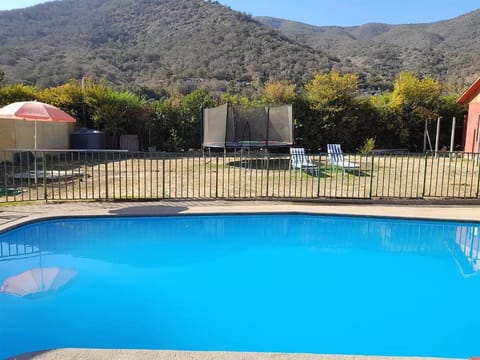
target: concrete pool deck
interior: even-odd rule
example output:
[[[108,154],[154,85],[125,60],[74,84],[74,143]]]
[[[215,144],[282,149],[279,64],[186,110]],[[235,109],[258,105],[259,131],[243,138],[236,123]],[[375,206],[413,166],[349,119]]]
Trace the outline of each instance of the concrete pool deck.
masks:
[[[0,206],[0,231],[31,221],[54,217],[89,216],[128,216],[151,215],[192,214],[212,213],[283,212],[299,212],[320,214],[357,215],[431,219],[480,221],[480,202],[469,204],[422,203],[422,204],[405,202],[385,204],[379,203],[354,203],[350,204],[340,203],[309,203],[281,201],[153,201],[151,202],[78,202],[48,203],[40,202],[18,205]]]
[[[283,201],[154,201],[150,202],[95,202],[35,203],[18,205],[0,206],[0,232],[27,222],[54,217],[89,216],[127,216],[217,213],[234,213],[265,212],[269,213],[290,212],[326,214],[377,216],[411,218],[455,220],[480,221],[480,203],[467,204],[423,203],[413,203],[403,202],[399,204],[367,203],[346,204],[342,203],[307,203]],[[266,360],[365,360],[421,359],[412,357],[407,358],[384,356],[357,356],[335,355],[261,353],[169,351],[137,350],[105,349],[55,349],[17,356],[11,359],[39,359],[46,360],[71,359],[94,360],[126,359],[201,360],[251,360],[255,359]],[[420,358],[424,360],[432,358]]]
[[[439,360],[439,358],[397,357],[381,356],[368,356],[334,355],[299,354],[265,353],[217,352],[172,351],[131,350],[117,350],[69,349],[60,349],[33,354],[28,354],[10,359],[21,360],[63,360],[67,359],[82,360],[129,360],[133,359],[137,360]],[[448,359],[451,360],[461,360],[459,359]]]

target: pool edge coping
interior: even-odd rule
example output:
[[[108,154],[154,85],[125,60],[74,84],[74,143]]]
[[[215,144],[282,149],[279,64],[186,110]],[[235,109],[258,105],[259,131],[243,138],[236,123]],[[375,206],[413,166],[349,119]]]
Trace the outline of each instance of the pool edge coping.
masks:
[[[0,209],[0,217],[4,214],[6,218],[11,217],[0,224],[0,232],[32,222],[56,218],[108,216],[149,216],[172,215],[205,214],[263,213],[297,213],[346,216],[391,217],[418,220],[476,221],[480,221],[480,205],[447,205],[389,204],[385,205],[373,204],[349,204],[339,203],[320,204],[274,201],[276,202],[260,202],[256,201],[248,202],[225,201],[219,202],[171,202],[159,201],[135,203],[130,202],[98,203],[86,207],[78,203],[22,205]]]

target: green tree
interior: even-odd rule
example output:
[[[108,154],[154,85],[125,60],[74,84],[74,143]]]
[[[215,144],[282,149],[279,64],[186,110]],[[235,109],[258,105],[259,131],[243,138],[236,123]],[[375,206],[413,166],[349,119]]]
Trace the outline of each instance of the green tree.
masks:
[[[354,132],[358,116],[357,112],[358,104],[356,99],[356,95],[358,88],[358,76],[355,74],[341,74],[334,71],[329,73],[316,73],[313,78],[305,87],[305,100],[313,112],[306,112],[301,125],[305,130],[302,136],[305,143],[312,149],[325,149],[327,143],[332,142],[344,142],[346,151],[351,151],[358,147],[357,139]]]
[[[200,88],[185,96],[180,101],[180,114],[179,118],[180,122],[178,128],[179,134],[184,140],[185,148],[199,148],[201,144],[202,134],[201,135],[202,123],[201,125],[203,110],[205,108],[216,106],[216,101],[210,96],[207,90]]]
[[[92,114],[91,118],[96,128],[105,131],[106,134],[116,136],[127,134],[143,134],[146,123],[150,114],[150,109],[146,101],[127,91],[117,91],[105,85],[94,85],[85,88],[85,101],[88,106],[92,108]],[[141,145],[144,143],[141,138]]]
[[[368,99],[370,110],[370,115],[375,119],[373,135],[376,141],[376,147],[381,148],[394,148],[401,147],[400,141],[402,130],[403,132],[402,123],[397,123],[398,117],[392,109],[391,104],[391,100],[392,96],[391,92],[385,92],[387,93],[372,96]]]
[[[183,147],[183,142],[178,137],[175,128],[178,121],[179,115],[177,110],[177,106],[173,106],[170,98],[156,101],[151,104],[153,113],[149,123],[148,122],[149,140],[150,145],[155,145],[158,150],[171,151],[175,151]]]
[[[189,94],[182,96],[171,97],[163,100],[156,101],[152,103],[152,116],[148,124],[151,143],[161,150],[174,151],[178,151],[193,148],[199,148],[201,144],[201,124],[203,109],[209,107],[213,107],[217,105],[217,101],[210,95],[206,89],[198,88]]]
[[[282,81],[270,80],[265,84],[264,91],[264,101],[273,104],[290,104],[295,100],[296,96],[296,85],[289,81]]]
[[[11,85],[0,86],[0,107],[14,102],[25,101],[40,100],[40,96],[39,92],[37,88],[29,85],[17,84],[9,84]]]
[[[390,105],[395,114],[394,125],[398,132],[400,146],[404,146],[414,151],[419,151],[423,145],[423,134],[424,122],[434,120],[438,115],[436,110],[441,92],[441,87],[438,81],[428,77],[422,79],[410,72],[402,72],[397,77],[394,83],[394,88],[392,93]]]
[[[40,92],[40,98],[45,102],[51,104],[60,108],[67,112],[77,119],[80,125],[87,128],[87,119],[89,118],[88,113],[84,99],[84,92],[80,81],[76,80],[72,80],[63,85],[47,88]]]
[[[240,95],[241,94],[233,94],[225,93],[220,96],[220,103],[225,104],[225,103],[246,106],[258,105],[261,102],[251,100],[249,97]]]
[[[392,94],[391,105],[394,109],[405,111],[421,111],[428,110],[432,111],[436,104],[441,93],[441,87],[438,81],[428,77],[422,79],[409,72],[401,72],[394,81],[394,89]]]
[[[314,109],[322,110],[326,107],[333,110],[343,111],[351,102],[355,97],[358,87],[358,75],[350,73],[348,74],[341,74],[335,71],[328,73],[316,73],[311,81],[305,85],[306,97]]]

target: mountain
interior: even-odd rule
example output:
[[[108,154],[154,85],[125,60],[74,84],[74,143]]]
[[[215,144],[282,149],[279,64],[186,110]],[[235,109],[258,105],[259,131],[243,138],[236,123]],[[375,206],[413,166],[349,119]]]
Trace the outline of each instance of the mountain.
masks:
[[[271,78],[288,78],[298,81],[304,81],[316,70],[328,71],[334,62],[324,52],[294,41],[278,32],[254,20],[248,15],[233,11],[217,2],[198,0],[64,0],[50,2],[24,9],[0,12],[0,69],[5,72],[5,81],[23,81],[45,86],[60,84],[71,78],[79,79],[83,76],[103,77],[117,84],[133,83],[150,86],[157,86],[161,83],[181,79],[214,79],[227,82],[233,80],[247,82]]]
[[[206,0],[58,0],[23,9],[0,12],[0,71],[6,72],[4,81],[30,83],[42,87],[62,84],[69,80],[90,76],[97,79],[104,78],[117,85],[138,85],[158,88],[173,84],[186,87],[202,83],[221,91],[239,87],[260,86],[267,78],[287,79],[300,83],[310,80],[314,72],[335,70],[359,73],[366,87],[388,88],[397,74],[403,70],[409,70],[465,86],[480,74],[480,49],[476,45],[480,39],[480,10],[450,20],[426,24],[399,25],[373,24],[351,27],[319,27],[280,19],[251,16],[231,10],[215,1]]]
[[[478,45],[480,38],[480,9],[450,20],[421,24],[392,25],[377,23],[371,23],[360,26],[347,27],[331,26],[315,26],[292,21],[268,17],[254,17],[261,23],[300,43],[325,52],[341,60],[343,69],[348,70],[348,64],[357,69],[365,76],[368,83],[384,85],[391,84],[393,78],[401,71],[412,71],[420,75],[426,75],[463,86],[470,83],[480,75],[480,49]]]

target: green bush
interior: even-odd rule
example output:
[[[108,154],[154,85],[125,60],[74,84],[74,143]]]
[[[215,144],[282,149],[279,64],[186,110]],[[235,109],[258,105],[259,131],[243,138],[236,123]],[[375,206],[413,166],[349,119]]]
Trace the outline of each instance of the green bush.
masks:
[[[362,146],[360,146],[357,150],[359,153],[364,154],[368,154],[372,152],[375,147],[375,139],[373,138],[367,138]]]

